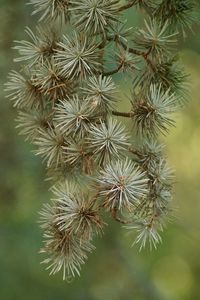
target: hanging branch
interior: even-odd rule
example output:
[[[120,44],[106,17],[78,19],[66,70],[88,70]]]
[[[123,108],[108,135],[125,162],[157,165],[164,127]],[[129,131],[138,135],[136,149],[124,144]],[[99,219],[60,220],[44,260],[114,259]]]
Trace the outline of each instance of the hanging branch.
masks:
[[[19,53],[14,62],[20,63],[20,71],[10,72],[6,86],[8,96],[19,113],[17,119],[19,132],[36,147],[34,153],[42,158],[47,167],[47,175],[52,185],[53,200],[41,209],[41,227],[44,232],[44,242],[41,252],[48,255],[44,262],[52,275],[62,270],[63,279],[79,275],[83,263],[94,249],[93,237],[103,232],[105,210],[110,212],[112,218],[123,225],[128,230],[137,232],[136,242],[142,248],[149,244],[150,248],[155,247],[161,242],[160,232],[170,211],[173,193],[174,173],[169,166],[162,146],[159,142],[159,136],[168,134],[170,127],[175,125],[173,114],[182,106],[187,96],[186,81],[187,77],[176,58],[176,31],[180,36],[185,33],[185,28],[191,28],[196,8],[192,0],[180,5],[179,1],[131,1],[119,7],[119,1],[99,1],[73,0],[69,1],[31,0],[30,3],[33,7],[33,14],[39,14],[40,26],[34,32],[27,27],[26,32],[28,40],[18,41],[15,49]],[[114,75],[123,70],[122,82],[131,77],[131,92],[129,96],[131,107],[129,112],[118,111],[119,99],[117,92],[121,85],[113,80]],[[127,28],[120,13],[135,6],[139,6],[144,12],[144,16],[149,14],[144,22],[144,27],[133,32]],[[113,58],[116,68],[106,72],[106,62],[109,57]],[[63,35],[61,29],[69,25],[73,28],[72,33]],[[129,118],[131,122],[119,121],[118,117]],[[114,42],[115,47],[106,47]],[[129,48],[131,41],[135,46]]]

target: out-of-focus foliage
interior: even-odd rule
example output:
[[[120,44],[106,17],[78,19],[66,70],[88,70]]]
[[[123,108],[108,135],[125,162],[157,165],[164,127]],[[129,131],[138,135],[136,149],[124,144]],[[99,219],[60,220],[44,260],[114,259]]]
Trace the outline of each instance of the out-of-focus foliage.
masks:
[[[15,113],[3,94],[3,87],[0,92],[1,98],[1,124],[0,139],[1,167],[0,171],[1,181],[0,185],[1,227],[1,236],[0,259],[1,263],[0,282],[0,298],[8,300],[17,299],[74,299],[99,300],[103,299],[116,300],[170,299],[175,300],[198,299],[200,291],[199,286],[200,274],[199,253],[200,249],[199,232],[200,227],[199,218],[199,178],[200,174],[199,151],[199,139],[200,131],[199,118],[200,114],[199,105],[199,100],[200,57],[198,53],[200,48],[199,39],[191,35],[188,41],[183,46],[182,59],[187,67],[187,71],[191,73],[192,101],[177,119],[177,129],[173,129],[173,133],[168,140],[168,150],[170,154],[170,160],[177,170],[176,202],[179,209],[172,227],[164,234],[165,238],[163,245],[155,252],[144,251],[138,254],[136,250],[128,248],[131,240],[128,236],[123,242],[120,236],[119,227],[113,223],[110,230],[105,229],[106,233],[99,241],[95,241],[98,250],[90,256],[86,272],[84,267],[82,279],[75,280],[70,286],[62,282],[59,275],[53,281],[39,266],[40,257],[37,253],[41,243],[41,234],[35,221],[37,217],[37,211],[49,197],[47,191],[49,184],[43,180],[44,172],[40,165],[30,152],[30,146],[24,144],[23,139],[15,135],[14,124]],[[0,1],[1,28],[0,35],[0,60],[1,72],[0,76],[1,84],[5,83],[7,70],[10,69],[10,64],[13,54],[10,49],[13,39],[22,39],[24,34],[20,29],[26,24],[31,25],[29,20],[25,19],[28,14],[24,5],[24,1],[8,1]],[[124,90],[128,88],[125,82],[122,86]],[[124,101],[121,107],[127,106]],[[136,14],[134,20],[138,20]]]

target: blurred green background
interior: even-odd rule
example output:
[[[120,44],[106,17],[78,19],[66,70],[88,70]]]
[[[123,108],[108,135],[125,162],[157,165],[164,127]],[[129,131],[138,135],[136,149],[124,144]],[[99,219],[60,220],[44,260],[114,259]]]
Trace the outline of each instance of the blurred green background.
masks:
[[[191,74],[191,102],[177,117],[177,127],[172,130],[169,136],[165,139],[170,161],[177,171],[177,182],[175,192],[176,219],[167,228],[163,235],[163,244],[155,251],[146,250],[139,253],[137,247],[130,248],[130,238],[126,237],[119,225],[111,222],[109,227],[105,228],[105,234],[100,240],[94,241],[97,249],[89,258],[86,266],[82,270],[82,277],[76,279],[70,284],[63,282],[60,275],[51,278],[40,263],[42,259],[38,253],[42,241],[41,232],[37,223],[38,217],[38,211],[43,203],[48,201],[50,196],[48,192],[49,183],[44,181],[45,171],[40,159],[31,154],[32,147],[16,134],[15,123],[16,112],[5,97],[3,90],[3,84],[6,80],[7,72],[14,67],[13,60],[14,52],[11,48],[14,40],[25,39],[24,28],[27,25],[34,27],[35,18],[30,18],[30,7],[25,4],[26,0],[0,0],[0,132],[0,278],[0,299],[5,300],[25,299],[34,300],[49,300],[54,299],[85,300],[195,300],[200,299],[200,161],[200,38],[200,26],[194,27],[194,34],[189,34],[188,39],[180,44],[181,49],[181,58],[186,68],[187,72]],[[135,25],[139,20],[139,16],[135,14],[130,16],[130,24]]]

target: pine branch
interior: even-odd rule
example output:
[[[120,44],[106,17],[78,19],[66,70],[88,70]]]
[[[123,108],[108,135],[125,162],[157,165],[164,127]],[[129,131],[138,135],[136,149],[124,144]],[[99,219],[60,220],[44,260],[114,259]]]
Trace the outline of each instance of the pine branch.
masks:
[[[117,0],[29,0],[33,7],[33,14],[40,14],[41,26],[34,31],[26,29],[28,40],[19,41],[15,49],[20,54],[14,61],[23,65],[20,72],[12,71],[9,75],[6,90],[13,105],[19,112],[17,120],[20,133],[36,147],[35,154],[41,156],[46,164],[48,177],[53,183],[52,191],[54,197],[50,204],[45,205],[41,212],[41,226],[44,231],[44,245],[41,252],[49,256],[43,261],[52,274],[62,271],[63,279],[80,274],[80,270],[90,252],[94,250],[92,243],[93,236],[102,234],[104,223],[103,219],[104,211],[109,211],[112,218],[123,225],[126,229],[138,232],[134,244],[140,244],[140,250],[148,243],[151,248],[156,248],[161,241],[160,233],[164,227],[166,219],[171,210],[171,203],[173,196],[174,172],[168,164],[163,148],[158,142],[160,134],[168,134],[170,126],[175,126],[174,113],[182,107],[187,95],[186,74],[177,61],[176,40],[180,31],[185,34],[185,28],[190,28],[195,20],[195,5],[193,0],[181,1],[170,0],[164,1],[139,0],[129,1],[124,6]],[[120,98],[117,94],[120,85],[118,81],[114,82],[112,76],[123,71],[123,78],[131,77],[131,92],[129,96],[131,107],[129,112],[117,111]],[[149,21],[144,20],[144,27],[136,29],[127,28],[121,13],[135,5],[151,16]],[[111,57],[114,69],[106,71],[107,57]],[[130,122],[118,122],[118,117],[129,118]],[[65,31],[65,26],[71,26],[72,32]],[[128,127],[130,123],[134,126],[135,131]],[[63,37],[61,27],[66,34]]]
[[[103,41],[103,42],[98,45],[98,48],[101,49],[105,48],[107,42],[117,42],[122,48],[130,53],[143,58],[146,62],[147,64],[151,66],[152,69],[154,69],[154,66],[150,58],[149,59],[149,55],[151,51],[151,49],[150,48],[147,52],[136,50],[138,49],[131,48],[126,45],[126,44],[121,41],[119,41],[118,42],[117,37],[109,37],[107,36]]]
[[[149,59],[149,55],[151,51],[152,50],[146,51],[148,52],[139,51],[135,49],[131,48],[127,46],[122,42],[120,42],[120,44],[123,48],[123,49],[128,51],[128,52],[141,57],[145,60],[148,65],[150,65],[151,68],[154,69],[154,66],[150,58]]]

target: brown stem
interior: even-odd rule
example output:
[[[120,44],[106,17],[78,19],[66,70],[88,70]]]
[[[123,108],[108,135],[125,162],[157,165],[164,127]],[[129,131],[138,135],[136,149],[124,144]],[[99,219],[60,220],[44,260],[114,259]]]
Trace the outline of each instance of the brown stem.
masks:
[[[118,212],[117,208],[114,208],[111,212],[112,217],[118,222],[120,222],[122,224],[127,224],[131,222],[123,220],[117,216],[117,212]]]
[[[118,43],[122,46],[124,50],[128,51],[128,52],[138,56],[140,56],[145,60],[147,64],[151,66],[152,69],[154,69],[154,66],[152,62],[149,58],[149,55],[151,51],[151,49],[150,49],[146,52],[140,51],[136,49],[130,48],[125,44],[117,39],[117,36],[113,37],[106,37],[106,40],[105,40],[100,44],[98,48],[101,49],[105,47],[107,42],[118,41]]]
[[[121,46],[122,44],[124,49],[129,51],[129,53],[135,54],[135,55],[144,57],[145,59],[147,55],[145,52],[141,51],[131,48],[127,47],[126,45],[121,42]]]
[[[55,89],[59,88],[64,87],[67,85],[63,83],[60,84],[56,85],[48,89],[47,91],[50,92]]]
[[[141,157],[142,156],[140,152],[136,149],[130,147],[128,150],[129,152],[139,157]]]
[[[102,73],[103,76],[109,76],[115,74],[119,72],[123,65],[123,61],[122,63],[120,63],[118,67],[116,69],[106,72]]]
[[[149,66],[150,65],[153,69],[154,67],[154,66],[152,62],[149,58],[149,53],[150,55],[151,50],[147,50],[149,51],[147,52],[140,51],[132,48],[130,48],[122,42],[120,42],[120,44],[123,48],[123,49],[128,51],[128,52],[136,55],[139,56],[143,57],[143,58]]]
[[[112,115],[124,117],[128,118],[132,118],[134,115],[134,113],[132,112],[126,112],[112,111]]]

